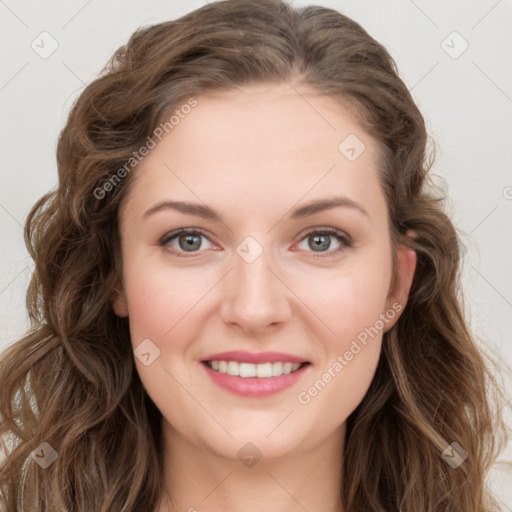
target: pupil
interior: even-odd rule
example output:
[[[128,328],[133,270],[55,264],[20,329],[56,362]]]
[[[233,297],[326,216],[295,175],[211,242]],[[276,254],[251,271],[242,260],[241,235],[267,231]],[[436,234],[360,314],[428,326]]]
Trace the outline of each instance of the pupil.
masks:
[[[328,249],[330,244],[329,237],[326,235],[315,235],[311,237],[314,241],[314,245],[312,246],[313,250],[318,251],[316,250]]]
[[[182,235],[180,238],[180,242],[183,241],[184,239],[184,246],[180,243],[180,245],[184,250],[189,251],[195,249],[199,249],[201,244],[200,237],[196,235],[186,234],[187,235]]]

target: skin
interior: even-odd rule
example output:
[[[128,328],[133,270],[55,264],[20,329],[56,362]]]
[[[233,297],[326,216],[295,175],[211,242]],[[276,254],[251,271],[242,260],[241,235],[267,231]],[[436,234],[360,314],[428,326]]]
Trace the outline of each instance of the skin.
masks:
[[[398,312],[307,404],[300,403],[297,396],[312,386],[351,345],[358,335],[397,305],[405,307],[416,263],[414,251],[398,246],[398,273],[392,275],[392,251],[385,199],[376,174],[377,143],[361,129],[339,102],[308,89],[286,85],[266,84],[197,97],[198,105],[141,161],[120,212],[123,270],[122,281],[114,299],[115,314],[129,317],[133,348],[148,338],[161,353],[148,367],[135,358],[140,380],[163,416],[165,468],[163,476],[167,492],[176,500],[172,506],[164,493],[157,510],[244,512],[319,510],[337,512],[347,418],[361,402],[373,378],[381,350],[382,334],[396,323]],[[299,381],[291,387],[267,398],[241,397],[214,385],[199,362],[208,355],[229,350],[276,351],[299,355],[312,363]],[[350,207],[336,207],[297,219],[290,219],[291,209],[340,194],[359,204],[368,215]],[[223,223],[166,208],[145,216],[154,205],[169,200],[206,204],[221,216]],[[193,252],[186,252],[186,243],[178,236],[159,246],[163,236],[180,228],[201,228],[208,234],[198,240]],[[349,161],[337,148],[348,134],[357,134],[367,148],[355,161]],[[320,231],[329,226],[351,236],[351,247],[329,234],[321,251],[316,251],[310,228]],[[247,236],[252,236],[264,251],[250,264],[235,251]],[[236,454],[248,441],[257,447],[263,457],[251,468],[242,463]],[[185,256],[172,255],[172,248]]]

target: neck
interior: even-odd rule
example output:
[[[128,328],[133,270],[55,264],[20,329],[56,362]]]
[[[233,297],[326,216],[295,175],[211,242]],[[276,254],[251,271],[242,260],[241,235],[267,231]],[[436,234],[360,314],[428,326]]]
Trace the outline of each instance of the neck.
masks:
[[[346,424],[344,424],[328,438],[312,449],[305,451],[299,448],[285,457],[266,458],[264,454],[254,465],[242,463],[237,456],[229,457],[191,443],[164,420],[163,426],[164,442],[164,470],[163,481],[164,493],[155,512],[201,512],[205,510],[212,512],[260,512],[265,509],[274,512],[297,512],[321,510],[325,512],[341,512],[339,501],[342,477],[343,448]],[[239,450],[244,443],[239,443]]]

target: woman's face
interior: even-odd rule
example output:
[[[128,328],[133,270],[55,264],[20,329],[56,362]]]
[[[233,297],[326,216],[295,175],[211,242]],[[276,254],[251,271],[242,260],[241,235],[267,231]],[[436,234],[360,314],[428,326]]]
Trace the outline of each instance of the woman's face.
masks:
[[[381,348],[382,333],[392,327],[404,307],[415,266],[414,253],[402,247],[398,252],[399,274],[392,280],[392,254],[386,204],[377,176],[376,144],[347,114],[336,101],[301,88],[300,94],[287,85],[258,85],[231,92],[197,97],[197,105],[184,115],[133,172],[135,178],[120,211],[123,270],[123,286],[114,302],[115,313],[128,316],[137,369],[146,391],[164,416],[164,429],[168,434],[223,457],[236,458],[241,447],[250,442],[267,458],[296,454],[343,435],[344,422],[364,397],[375,372]]]

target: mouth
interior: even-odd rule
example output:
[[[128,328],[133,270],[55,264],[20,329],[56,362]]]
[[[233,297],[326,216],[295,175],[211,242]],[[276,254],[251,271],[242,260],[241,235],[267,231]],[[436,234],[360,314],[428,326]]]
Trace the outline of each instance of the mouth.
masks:
[[[309,369],[312,363],[293,355],[281,353],[270,352],[257,354],[245,352],[226,352],[212,355],[200,362],[207,374],[214,383],[221,388],[239,396],[258,398],[266,397],[277,393],[296,384]]]

